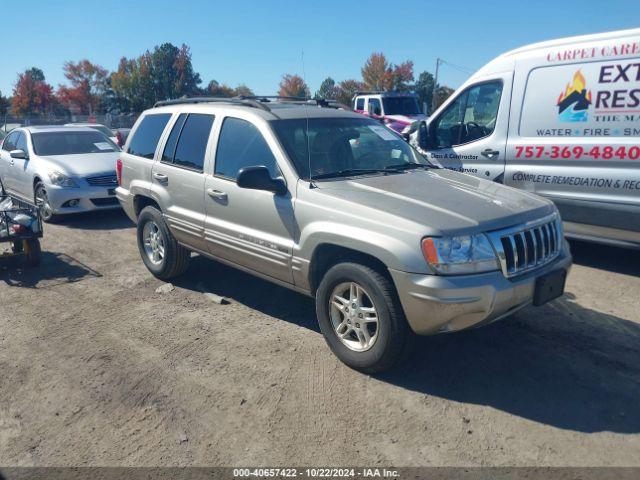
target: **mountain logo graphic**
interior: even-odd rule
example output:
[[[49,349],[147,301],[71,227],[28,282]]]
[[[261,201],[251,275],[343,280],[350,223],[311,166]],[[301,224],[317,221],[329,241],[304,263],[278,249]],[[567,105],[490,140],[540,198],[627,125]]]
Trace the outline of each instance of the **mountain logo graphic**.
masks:
[[[557,100],[558,114],[560,121],[567,122],[586,122],[588,118],[588,108],[592,102],[592,98],[591,91],[586,89],[586,81],[584,76],[579,69],[574,75],[571,83],[568,83],[565,90],[559,96]]]

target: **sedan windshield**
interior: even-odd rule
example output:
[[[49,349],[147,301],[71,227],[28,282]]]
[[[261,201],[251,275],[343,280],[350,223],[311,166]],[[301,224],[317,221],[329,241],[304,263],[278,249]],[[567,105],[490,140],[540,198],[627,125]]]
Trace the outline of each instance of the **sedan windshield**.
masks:
[[[113,137],[114,133],[107,127],[103,125],[89,125],[88,127],[98,131],[104,134],[105,136],[109,137]]]
[[[425,158],[416,153],[401,137],[378,122],[369,119],[343,118],[314,118],[302,119],[278,120],[272,122],[273,128],[295,166],[301,178],[309,179],[310,167],[313,178],[322,178],[348,176],[385,172],[398,172],[414,166],[430,165]]]
[[[96,153],[106,153],[119,151],[119,148],[103,134],[97,131],[58,131],[56,132],[40,132],[32,134],[32,140],[35,154],[43,156],[66,155]]]
[[[422,113],[416,98],[408,96],[409,97],[389,97],[383,98],[383,102],[385,115],[416,115]]]

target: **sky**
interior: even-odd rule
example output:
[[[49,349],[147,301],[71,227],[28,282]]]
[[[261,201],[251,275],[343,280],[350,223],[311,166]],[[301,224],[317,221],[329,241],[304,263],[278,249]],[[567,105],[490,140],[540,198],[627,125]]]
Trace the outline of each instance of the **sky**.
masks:
[[[439,83],[455,88],[464,82],[470,73],[505,51],[534,42],[574,35],[640,27],[638,0],[527,1],[413,0],[380,1],[324,0],[249,0],[203,1],[197,0],[59,1],[31,0],[16,12],[14,0],[0,0],[0,17],[13,11],[14,19],[0,22],[0,90],[5,96],[11,93],[18,73],[33,66],[43,69],[47,81],[55,87],[65,82],[62,68],[65,61],[76,61],[86,58],[110,70],[116,69],[120,57],[135,57],[161,43],[186,44],[191,48],[193,65],[205,84],[213,79],[234,87],[244,82],[258,94],[276,94],[283,73],[301,74],[314,92],[325,77],[330,76],[338,81],[350,78],[361,79],[360,69],[371,52],[383,52],[393,64],[412,59],[416,76],[424,70],[434,72],[437,57],[449,62],[440,67]]]

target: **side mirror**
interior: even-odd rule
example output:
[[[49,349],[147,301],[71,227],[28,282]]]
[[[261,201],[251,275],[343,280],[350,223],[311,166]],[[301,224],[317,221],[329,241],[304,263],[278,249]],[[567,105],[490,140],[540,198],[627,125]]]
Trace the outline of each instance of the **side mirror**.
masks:
[[[272,178],[268,168],[262,165],[263,166],[254,166],[242,168],[238,173],[237,182],[238,187],[248,189],[263,190],[272,192],[278,195],[283,195],[287,192],[286,183],[282,178]]]
[[[429,134],[429,130],[425,121],[421,121],[418,128],[418,140],[419,146],[423,149],[428,149],[432,147],[432,142]]]
[[[18,149],[16,150],[14,150],[10,151],[10,157],[16,159],[26,159],[28,158],[26,153],[24,150]]]

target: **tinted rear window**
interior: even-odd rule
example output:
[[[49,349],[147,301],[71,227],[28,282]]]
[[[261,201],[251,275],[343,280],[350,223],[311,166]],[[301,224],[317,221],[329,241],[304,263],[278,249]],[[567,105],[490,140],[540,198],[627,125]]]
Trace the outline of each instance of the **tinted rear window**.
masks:
[[[184,167],[201,171],[203,170],[204,159],[209,136],[213,124],[214,116],[203,114],[189,114],[182,128],[173,159],[173,163]]]
[[[105,153],[114,152],[120,150],[117,146],[101,133],[96,131],[73,131],[65,132],[62,131],[58,132],[46,132],[32,133],[32,140],[34,152],[38,155],[45,156],[96,153]]]
[[[163,131],[172,114],[151,114],[144,117],[135,131],[128,148],[128,153],[149,159],[153,159],[158,142]]]

